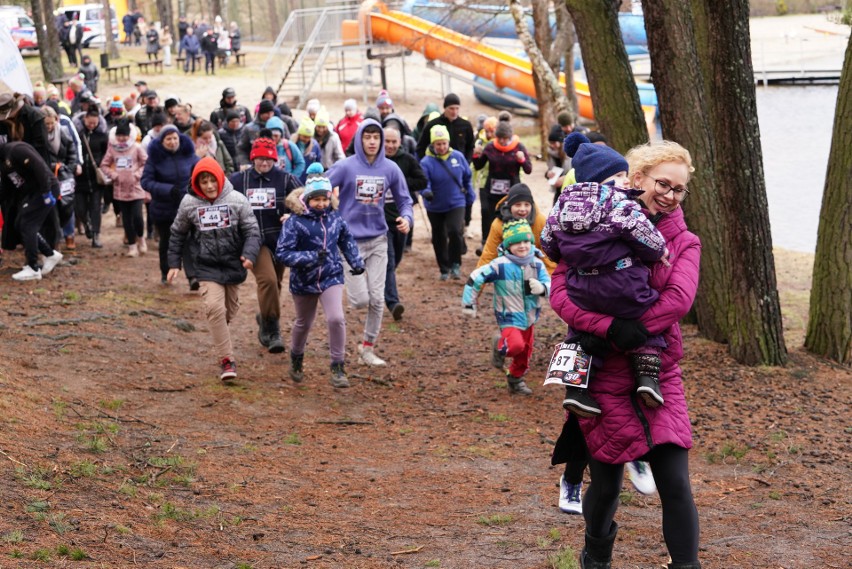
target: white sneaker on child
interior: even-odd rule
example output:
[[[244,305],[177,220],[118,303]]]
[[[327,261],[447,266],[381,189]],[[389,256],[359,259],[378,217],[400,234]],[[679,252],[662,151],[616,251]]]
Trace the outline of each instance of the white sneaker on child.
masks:
[[[582,514],[582,482],[576,484],[572,484],[566,481],[564,473],[560,479],[559,508],[562,512],[572,514]]]
[[[651,495],[657,491],[652,472],[648,463],[641,461],[632,461],[625,464],[625,469],[632,484],[637,491],[645,495]]]
[[[360,361],[365,364],[371,366],[385,366],[387,363],[376,355],[372,346],[365,346],[361,343],[358,348]]]
[[[12,275],[12,279],[19,281],[41,280],[42,276],[41,270],[33,270],[29,265],[25,265],[22,270]]]

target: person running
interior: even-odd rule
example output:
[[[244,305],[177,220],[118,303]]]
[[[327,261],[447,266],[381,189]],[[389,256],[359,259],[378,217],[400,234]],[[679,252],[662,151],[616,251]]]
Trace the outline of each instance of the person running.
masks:
[[[380,332],[384,308],[384,291],[387,269],[387,225],[383,212],[386,192],[392,194],[400,214],[394,221],[397,229],[404,234],[408,232],[413,224],[412,202],[405,179],[398,166],[384,156],[384,134],[379,122],[373,119],[364,119],[354,137],[355,154],[335,164],[328,174],[332,186],[338,188],[341,214],[348,224],[365,264],[365,268],[353,268],[353,274],[344,273],[348,298],[351,304],[357,308],[369,307],[366,320],[363,340],[358,347],[361,363],[372,366],[383,366],[386,362],[375,354],[374,347]]]
[[[287,208],[294,213],[286,221],[280,233],[275,254],[277,261],[291,268],[289,286],[296,314],[292,329],[290,378],[298,384],[304,379],[304,354],[308,336],[316,315],[318,302],[322,303],[328,329],[328,341],[331,359],[330,384],[336,388],[348,388],[350,384],[345,372],[346,327],[343,307],[344,270],[341,253],[354,272],[363,272],[364,264],[348,225],[336,210],[332,198],[331,184],[318,164],[313,164],[304,189],[292,192],[286,199]]]
[[[145,228],[142,211],[146,196],[141,184],[141,179],[148,156],[137,141],[137,129],[126,120],[122,119],[116,126],[110,138],[109,147],[100,166],[106,170],[113,181],[113,198],[120,215],[128,248],[127,257],[136,257],[147,253],[147,243],[145,239]]]

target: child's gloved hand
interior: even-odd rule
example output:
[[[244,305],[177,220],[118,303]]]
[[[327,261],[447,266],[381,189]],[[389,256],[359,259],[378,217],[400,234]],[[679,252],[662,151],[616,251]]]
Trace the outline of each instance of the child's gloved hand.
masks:
[[[475,305],[463,305],[462,312],[463,315],[473,318],[476,318],[477,314],[476,307]]]
[[[615,318],[607,331],[607,337],[615,346],[624,351],[635,349],[642,345],[646,342],[649,332],[643,324],[637,320],[628,320]]]
[[[579,337],[579,342],[584,352],[594,357],[604,358],[609,354],[610,350],[609,342],[605,339],[590,333],[581,333]]]
[[[324,263],[328,255],[328,251],[324,250],[319,250],[317,253],[317,259],[320,264]]]
[[[366,271],[364,267],[355,267],[357,268],[353,268],[350,270],[350,274],[357,276],[362,274]]]
[[[546,287],[537,279],[529,279],[529,285],[530,293],[533,295],[541,296],[545,295],[546,291]]]

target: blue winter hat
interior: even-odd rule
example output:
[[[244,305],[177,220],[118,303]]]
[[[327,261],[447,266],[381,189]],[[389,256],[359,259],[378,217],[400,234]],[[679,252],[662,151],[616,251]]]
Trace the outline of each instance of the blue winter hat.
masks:
[[[309,178],[305,184],[305,189],[302,198],[306,205],[312,198],[321,197],[326,197],[331,198],[332,192],[332,188],[330,180],[326,177],[320,174],[313,177]]]
[[[306,178],[308,179],[317,175],[323,175],[324,169],[321,162],[314,162],[309,165],[306,171]]]
[[[607,146],[591,143],[585,135],[576,132],[568,135],[565,139],[563,146],[566,154],[573,159],[571,163],[575,171],[575,175],[577,183],[588,182],[600,183],[619,172],[628,172],[629,167],[625,158],[615,150]]]
[[[280,118],[274,116],[267,120],[265,124],[265,128],[272,130],[278,130],[282,135],[285,131],[285,126],[283,122]]]

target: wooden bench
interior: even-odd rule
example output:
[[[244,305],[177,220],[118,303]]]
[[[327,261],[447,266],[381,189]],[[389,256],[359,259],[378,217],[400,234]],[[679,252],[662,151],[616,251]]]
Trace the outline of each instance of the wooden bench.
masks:
[[[65,87],[68,81],[75,76],[71,75],[73,76],[68,76],[53,80],[49,81],[56,86],[62,97],[64,97],[64,93]]]
[[[237,65],[245,66],[245,61],[246,53],[242,52],[236,52],[238,53],[234,54]]]
[[[119,64],[106,67],[103,69],[106,71],[108,80],[118,82],[119,78],[130,80],[130,64]]]
[[[176,60],[178,67],[183,68],[184,62],[188,59],[184,56],[182,57],[177,57]],[[201,55],[196,55],[194,58],[196,63],[196,67],[197,67],[201,66],[201,62],[203,58]]]
[[[155,72],[163,72],[163,60],[149,60],[147,61],[143,61],[137,62],[140,72],[149,73],[149,67],[153,66]]]

